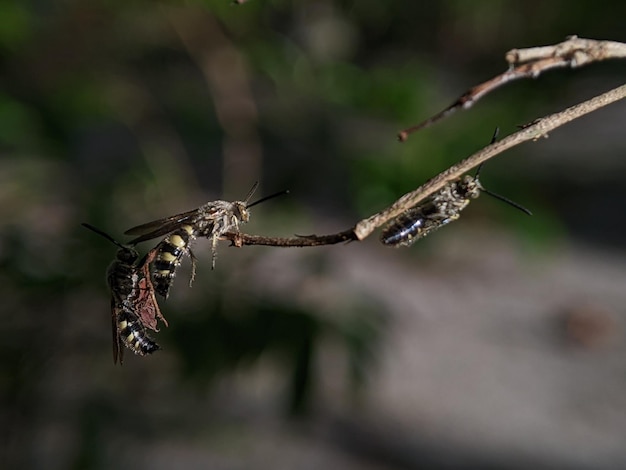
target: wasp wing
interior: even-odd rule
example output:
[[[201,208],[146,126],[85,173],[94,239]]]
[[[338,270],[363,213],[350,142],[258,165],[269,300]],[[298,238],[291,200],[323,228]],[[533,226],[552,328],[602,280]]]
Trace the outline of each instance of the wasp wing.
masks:
[[[132,245],[168,234],[174,231],[181,226],[193,220],[198,215],[198,209],[194,209],[194,210],[168,217],[149,222],[132,228],[124,232],[127,235],[141,235],[128,243]]]

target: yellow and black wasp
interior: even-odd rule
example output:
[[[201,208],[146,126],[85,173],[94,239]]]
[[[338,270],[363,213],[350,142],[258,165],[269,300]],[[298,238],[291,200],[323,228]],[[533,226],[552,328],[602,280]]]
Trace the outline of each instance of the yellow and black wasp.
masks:
[[[114,363],[123,363],[124,350],[122,344],[140,356],[151,354],[161,347],[147,334],[146,327],[156,331],[157,319],[162,320],[167,326],[167,322],[161,313],[154,294],[154,288],[150,279],[149,264],[156,255],[156,250],[152,250],[142,259],[137,263],[139,256],[134,247],[122,245],[109,235],[89,224],[83,222],[83,226],[95,232],[113,243],[119,247],[115,259],[107,269],[106,279],[111,293],[111,310],[113,345],[113,355]]]
[[[194,280],[196,259],[191,250],[192,243],[199,237],[211,238],[212,262],[212,270],[215,266],[217,243],[219,239],[224,233],[232,231],[239,232],[239,224],[248,222],[250,215],[249,208],[255,205],[286,192],[284,191],[268,196],[249,204],[248,202],[258,185],[258,181],[253,186],[244,200],[231,202],[220,200],[209,202],[198,208],[182,213],[146,223],[127,230],[124,234],[140,236],[130,241],[131,245],[166,235],[164,239],[154,248],[157,252],[153,265],[153,276],[156,292],[167,299],[177,269],[185,255],[191,257],[192,269],[190,284]]]

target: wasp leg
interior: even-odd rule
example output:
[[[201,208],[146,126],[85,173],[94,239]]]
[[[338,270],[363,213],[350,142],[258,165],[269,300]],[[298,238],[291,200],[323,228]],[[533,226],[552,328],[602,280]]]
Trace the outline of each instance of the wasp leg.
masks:
[[[123,365],[124,351],[121,342],[120,335],[118,329],[118,323],[119,309],[114,299],[111,299],[111,305],[112,327],[113,351],[113,356],[114,364],[118,364],[118,358],[120,366]]]
[[[215,269],[215,265],[217,254],[218,233],[214,233],[212,236],[211,242],[212,262],[212,268],[210,269],[214,270]]]
[[[196,272],[196,265],[197,259],[196,257],[191,250],[192,249],[188,249],[188,252],[191,260],[192,268],[191,275],[189,283],[189,287],[192,287],[192,284],[195,278]]]

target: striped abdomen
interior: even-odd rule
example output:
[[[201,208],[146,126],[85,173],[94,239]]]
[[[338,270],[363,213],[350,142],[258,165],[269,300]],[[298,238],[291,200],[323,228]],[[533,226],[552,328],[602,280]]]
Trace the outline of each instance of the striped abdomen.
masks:
[[[154,271],[153,276],[155,288],[156,292],[165,298],[169,296],[169,291],[176,273],[176,269],[180,264],[184,255],[190,255],[190,245],[195,239],[196,235],[193,226],[189,225],[185,225],[165,238],[160,244],[153,266]]]
[[[467,175],[461,180],[450,183],[420,204],[406,211],[390,222],[384,229],[381,235],[381,243],[390,246],[410,246],[418,239],[459,218],[461,212],[469,203],[471,199],[478,197],[480,190],[478,179]]]
[[[118,334],[124,345],[135,353],[142,356],[153,353],[161,347],[146,333],[146,329],[140,322],[137,316],[130,313],[127,309],[123,308],[120,312],[117,321]]]
[[[386,226],[381,235],[381,242],[386,245],[391,246],[408,246],[421,237],[425,235],[424,230],[429,224],[426,217],[419,208],[415,208],[403,213]]]

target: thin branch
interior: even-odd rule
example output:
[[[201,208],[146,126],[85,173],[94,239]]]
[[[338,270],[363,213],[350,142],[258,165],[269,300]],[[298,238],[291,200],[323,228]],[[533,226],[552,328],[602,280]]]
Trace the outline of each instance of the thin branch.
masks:
[[[360,221],[355,228],[355,234],[359,240],[364,239],[377,228],[437,191],[448,183],[461,176],[480,164],[513,147],[530,140],[536,140],[553,130],[569,122],[619,100],[626,98],[626,84],[625,84],[610,91],[562,111],[534,121],[517,132],[488,146],[454,165],[428,181],[416,190],[406,194],[389,207],[367,219]]]
[[[309,247],[326,245],[330,245],[358,240],[353,228],[335,234],[318,236],[316,235],[298,236],[290,238],[272,237],[268,237],[230,232],[223,234],[221,238],[230,240],[233,246],[254,245],[260,245],[284,247]]]
[[[369,217],[358,222],[353,228],[334,234],[317,236],[313,235],[288,238],[279,238],[250,235],[239,233],[226,233],[221,237],[231,241],[234,246],[253,245],[261,245],[283,247],[306,247],[326,245],[365,239],[375,230],[428,197],[446,185],[479,165],[511,148],[528,141],[534,141],[546,135],[551,131],[567,123],[622,99],[626,98],[626,84],[610,91],[560,112],[536,120],[515,133],[482,149],[432,178],[415,190],[404,195],[387,208]]]
[[[410,134],[427,127],[447,117],[461,109],[469,109],[480,99],[489,93],[502,86],[516,80],[526,78],[536,78],[541,74],[550,70],[567,67],[575,68],[595,62],[611,59],[626,59],[626,44],[612,41],[600,41],[588,39],[582,39],[572,35],[560,44],[522,49],[514,49],[506,53],[505,57],[509,65],[509,69],[505,72],[468,90],[451,105],[433,116],[422,122],[399,132],[398,139],[403,142],[407,140]]]

